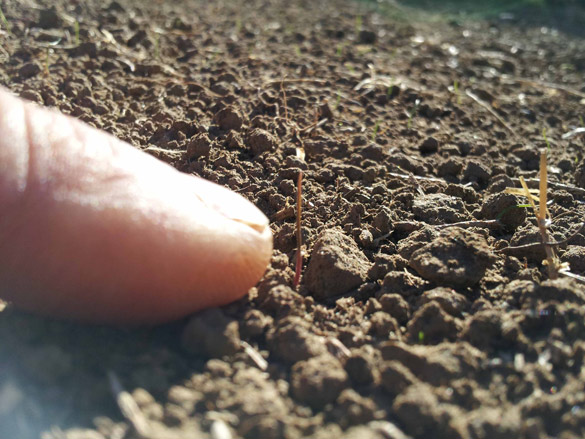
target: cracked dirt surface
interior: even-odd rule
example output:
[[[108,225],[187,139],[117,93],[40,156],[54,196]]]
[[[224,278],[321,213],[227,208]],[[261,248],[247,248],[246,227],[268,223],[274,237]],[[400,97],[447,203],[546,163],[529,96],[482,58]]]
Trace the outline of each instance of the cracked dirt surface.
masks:
[[[532,211],[516,206],[526,201],[503,190],[517,186],[520,175],[536,188],[540,149],[549,146],[551,236],[566,241],[558,252],[575,274],[585,275],[585,233],[578,230],[585,213],[585,136],[577,130],[585,117],[585,62],[583,37],[517,20],[413,24],[388,17],[376,9],[335,0],[287,2],[265,0],[218,2],[183,0],[144,5],[137,1],[39,2],[20,0],[1,4],[12,30],[0,33],[0,83],[21,96],[72,115],[109,132],[181,170],[223,184],[252,200],[271,220],[276,250],[265,276],[247,297],[227,307],[209,310],[170,325],[134,330],[82,326],[23,314],[8,307],[0,315],[0,438],[33,438],[292,438],[493,439],[581,438],[585,436],[585,286],[571,279],[548,280],[542,246],[518,247],[540,241]],[[304,173],[303,198],[304,275],[298,289],[291,288],[294,274],[296,181]],[[112,393],[112,380],[131,394],[136,414],[124,419]]]

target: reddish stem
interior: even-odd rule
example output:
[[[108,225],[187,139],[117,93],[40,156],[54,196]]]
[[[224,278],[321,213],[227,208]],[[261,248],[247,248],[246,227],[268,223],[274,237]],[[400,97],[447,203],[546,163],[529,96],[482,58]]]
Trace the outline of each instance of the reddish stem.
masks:
[[[302,203],[302,171],[300,171],[298,176],[297,187],[297,206],[296,229],[297,248],[296,255],[295,270],[295,274],[293,282],[293,288],[296,288],[298,285],[300,280],[302,268],[302,240],[301,225]]]

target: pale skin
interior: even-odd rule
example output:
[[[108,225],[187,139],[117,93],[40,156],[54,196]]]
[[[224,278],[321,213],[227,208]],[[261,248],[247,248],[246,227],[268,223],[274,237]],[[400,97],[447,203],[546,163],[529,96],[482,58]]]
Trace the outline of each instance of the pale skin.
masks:
[[[179,318],[207,307],[223,305],[241,297],[259,280],[269,262],[272,250],[272,237],[267,218],[251,203],[239,195],[205,180],[184,174],[106,133],[97,130],[73,118],[24,102],[0,87],[0,297],[18,308],[47,315],[95,323],[132,324],[155,324]]]

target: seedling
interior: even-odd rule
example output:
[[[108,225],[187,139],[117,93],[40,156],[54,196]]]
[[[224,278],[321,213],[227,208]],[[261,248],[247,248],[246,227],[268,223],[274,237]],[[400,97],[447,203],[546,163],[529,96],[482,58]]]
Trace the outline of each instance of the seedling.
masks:
[[[362,16],[360,15],[359,14],[356,18],[355,27],[356,33],[358,33],[362,30],[363,20]]]
[[[579,118],[580,124],[581,127],[585,127],[585,123],[583,118],[580,114]]]
[[[48,46],[46,49],[46,53],[44,67],[44,76],[47,77],[49,76],[50,55],[50,53],[51,50]]]
[[[11,32],[10,27],[8,21],[5,16],[1,7],[0,8],[0,22],[2,25],[6,30],[9,34]]]
[[[341,100],[341,96],[339,92],[337,92],[336,99],[334,105],[333,110],[335,110],[337,109],[339,105]]]
[[[155,32],[154,39],[154,55],[156,59],[159,59],[160,57],[160,34],[157,32]]]
[[[76,20],[74,23],[74,29],[75,39],[74,41],[76,46],[79,46],[80,42],[80,26],[78,21]]]
[[[456,101],[457,105],[460,105],[461,103],[461,96],[459,90],[459,84],[458,80],[454,80],[453,85],[453,90],[456,96]]]
[[[407,124],[407,128],[410,130],[412,126],[412,121],[415,114],[417,113],[419,105],[420,105],[420,99],[416,99],[413,107],[409,113],[409,116]]]
[[[372,142],[375,142],[376,140],[377,135],[380,127],[380,122],[381,121],[377,120],[374,126],[372,136]]]
[[[545,126],[542,131],[542,135],[546,145],[547,149],[547,153],[550,153],[550,143],[547,137],[547,131]]]

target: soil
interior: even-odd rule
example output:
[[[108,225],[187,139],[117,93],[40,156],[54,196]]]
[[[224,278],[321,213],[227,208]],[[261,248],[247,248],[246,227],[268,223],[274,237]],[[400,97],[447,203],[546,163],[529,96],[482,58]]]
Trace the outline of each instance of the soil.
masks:
[[[125,329],[79,325],[21,313],[8,306],[0,315],[0,438],[249,438],[532,439],[585,437],[585,286],[568,276],[550,281],[532,210],[516,206],[527,201],[504,190],[519,186],[520,175],[536,188],[540,148],[548,148],[551,237],[562,242],[558,253],[576,275],[585,275],[585,232],[578,230],[585,214],[585,135],[562,136],[585,123],[585,64],[583,36],[546,25],[546,17],[528,21],[520,15],[470,22],[454,20],[416,23],[383,14],[379,9],[338,0],[285,2],[265,0],[142,2],[132,0],[36,1],[1,2],[10,30],[0,32],[0,83],[21,96],[72,115],[109,132],[181,170],[226,185],[252,201],[271,219],[275,248],[271,264],[262,280],[239,302],[154,328]],[[294,289],[296,183],[303,172],[303,279]],[[566,16],[585,16],[581,6],[566,1]]]

